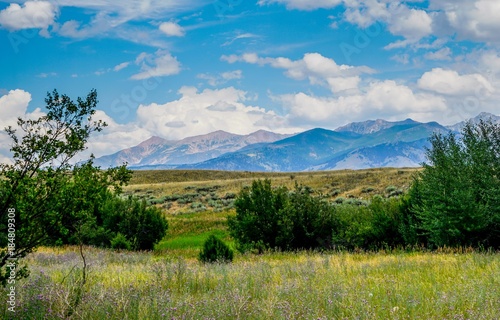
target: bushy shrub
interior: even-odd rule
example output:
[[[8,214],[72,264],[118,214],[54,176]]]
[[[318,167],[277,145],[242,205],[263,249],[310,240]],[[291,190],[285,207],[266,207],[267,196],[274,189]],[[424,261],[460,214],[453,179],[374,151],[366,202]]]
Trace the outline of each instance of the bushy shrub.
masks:
[[[199,260],[204,263],[224,262],[224,263],[228,262],[232,262],[234,254],[233,250],[226,244],[220,239],[214,235],[210,235],[205,242],[202,250],[199,255]]]
[[[116,249],[122,249],[129,250],[131,249],[131,245],[130,243],[123,234],[119,233],[111,240],[111,248]]]
[[[253,181],[251,188],[243,188],[234,203],[236,210],[236,216],[228,217],[228,224],[231,235],[237,240],[240,245],[244,245],[246,249],[249,244],[254,243],[261,242],[268,248],[281,247],[280,238],[284,238],[282,234],[287,232],[287,228],[289,228],[289,220],[284,214],[284,210],[288,197],[288,192],[286,188],[282,187],[272,190],[270,179]],[[243,251],[243,246],[238,247]]]
[[[80,227],[78,233],[60,232],[52,238],[52,243],[65,244],[75,244],[80,243],[102,247],[111,247],[113,238],[114,240],[119,233],[128,241],[131,250],[152,250],[155,244],[164,237],[168,228],[168,223],[160,209],[153,206],[148,206],[145,200],[139,200],[130,196],[126,199],[119,198],[106,190],[101,197],[101,203],[94,210]]]
[[[240,250],[257,249],[261,251],[265,249],[282,249],[280,250],[323,248],[330,247],[333,218],[333,210],[331,205],[319,198],[313,197],[311,188],[296,186],[295,191],[289,192],[285,187],[272,188],[270,180],[259,180],[253,182],[252,187],[243,189],[235,200],[236,216],[228,218],[229,228],[232,236],[237,240]]]
[[[291,249],[301,249],[328,248],[331,246],[334,218],[333,216],[334,212],[332,206],[321,198],[312,196],[310,188],[299,186],[296,184],[295,190],[289,194],[289,200],[285,209],[287,220],[289,224],[289,234],[282,234],[287,237],[286,241],[282,243],[282,248]]]

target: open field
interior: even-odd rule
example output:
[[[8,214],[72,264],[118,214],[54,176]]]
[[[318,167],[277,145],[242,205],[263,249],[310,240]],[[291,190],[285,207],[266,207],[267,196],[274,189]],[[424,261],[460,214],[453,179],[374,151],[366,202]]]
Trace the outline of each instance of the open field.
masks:
[[[86,248],[87,262],[90,266],[87,283],[83,292],[81,304],[74,315],[73,319],[498,319],[500,308],[500,260],[498,254],[466,252],[462,253],[327,253],[273,253],[261,255],[239,255],[232,265],[203,265],[192,259],[176,258],[148,253],[128,253]],[[17,283],[19,310],[15,319],[61,319],[67,311],[74,290],[78,268],[81,264],[77,248],[69,247],[62,249],[42,248],[28,259],[32,272],[31,278]]]
[[[120,252],[89,247],[84,248],[88,271],[80,302],[70,319],[497,319],[500,312],[500,254],[491,252],[475,252],[471,250],[440,250],[436,252],[406,252],[402,251],[369,253],[365,252],[300,252],[292,253],[270,252],[261,255],[236,253],[233,264],[203,265],[196,260],[204,240],[214,233],[234,247],[226,226],[226,216],[234,214],[232,202],[239,189],[258,178],[270,178],[274,185],[285,185],[292,189],[296,182],[309,186],[329,199],[365,200],[376,194],[391,197],[408,188],[415,169],[378,169],[371,170],[283,174],[269,173],[182,171],[155,171],[135,172],[131,184],[124,189],[125,193],[141,196],[148,201],[163,200],[155,204],[163,208],[169,222],[168,234],[155,248],[154,252]],[[65,319],[75,298],[81,274],[82,262],[77,246],[60,248],[41,248],[26,258],[32,276],[16,283],[18,311],[13,319]],[[11,318],[5,307],[0,310],[0,318]]]
[[[219,211],[229,209],[236,194],[245,186],[250,186],[254,179],[270,179],[275,186],[284,185],[292,189],[296,183],[311,187],[317,195],[321,195],[328,199],[333,200],[340,198],[366,199],[378,194],[385,196],[397,195],[407,190],[410,185],[413,175],[420,169],[410,168],[384,168],[382,169],[350,170],[292,173],[252,172],[239,172],[172,170],[144,171],[135,171],[129,186],[124,188],[125,195],[135,195],[163,208],[167,214],[198,212],[209,210]]]
[[[169,230],[166,237],[156,246],[156,250],[169,255],[178,255],[188,258],[196,257],[203,244],[204,240],[212,233],[217,235],[230,244],[233,244],[228,232],[226,224],[226,216],[234,214],[232,206],[235,197],[243,187],[250,186],[254,179],[270,179],[274,186],[285,185],[290,189],[294,188],[295,183],[301,184],[311,187],[317,195],[321,195],[332,201],[356,201],[368,199],[377,194],[387,197],[400,194],[408,189],[413,176],[419,169],[412,168],[404,169],[383,168],[385,169],[349,170],[318,172],[282,173],[250,172],[236,172],[189,170],[134,171],[130,185],[124,188],[124,194],[141,197],[163,209],[169,222]]]

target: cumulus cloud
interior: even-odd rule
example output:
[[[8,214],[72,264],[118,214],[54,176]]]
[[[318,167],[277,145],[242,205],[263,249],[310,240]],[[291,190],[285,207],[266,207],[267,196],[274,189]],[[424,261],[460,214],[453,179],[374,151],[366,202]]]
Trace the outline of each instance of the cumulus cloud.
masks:
[[[432,23],[433,21],[430,15],[424,10],[410,9],[407,6],[396,6],[394,10],[392,5],[388,8],[391,13],[390,18],[388,20],[390,32],[395,35],[401,35],[410,41],[415,42],[431,34],[432,32]]]
[[[35,28],[46,29],[53,24],[58,12],[57,6],[47,1],[27,1],[21,6],[15,3],[10,4],[6,9],[0,11],[0,25],[4,28],[14,31],[17,30]]]
[[[323,0],[319,1],[297,0],[260,0],[258,4],[263,5],[275,3],[285,5],[288,9],[305,10],[314,10],[324,8],[332,8],[342,5],[344,9],[344,20],[362,28],[366,28],[378,21],[387,25],[387,29],[394,35],[405,38],[392,43],[385,48],[388,49],[401,48],[418,43],[422,39],[432,35],[440,37],[445,36],[456,36],[460,40],[469,40],[481,42],[496,43],[500,42],[498,35],[500,28],[500,20],[498,16],[500,9],[500,2],[493,0],[431,0],[423,5],[415,6],[410,4],[416,1],[360,0]]]
[[[246,53],[242,55],[236,55],[222,56],[220,59],[229,63],[242,62],[261,65],[269,65],[275,68],[281,69],[285,69],[285,75],[292,79],[299,80],[308,79],[311,84],[322,84],[329,87],[333,92],[352,88],[355,83],[359,82],[358,75],[365,74],[372,74],[376,71],[366,66],[361,66],[339,65],[332,59],[325,57],[318,53],[306,53],[301,60],[293,60],[282,57],[275,58],[265,57],[260,57],[254,53]],[[339,78],[347,78],[342,80]]]
[[[397,0],[392,2],[377,0],[362,1],[356,0],[344,0],[346,8],[344,15],[346,21],[364,28],[366,28],[378,21],[387,24],[388,30],[394,35],[401,36],[405,38],[387,46],[387,49],[402,47],[412,44],[433,33],[433,17],[426,10],[411,8]]]
[[[367,119],[382,118],[393,120],[404,119],[410,117],[419,121],[432,121],[438,119],[441,114],[448,108],[443,98],[430,94],[413,92],[408,86],[402,85],[391,80],[371,82],[361,93],[352,95],[333,97],[317,97],[304,93],[284,95],[277,97],[290,112],[289,117],[290,123],[296,125],[322,126],[329,128],[335,128],[348,122],[355,121],[363,121]]]
[[[7,163],[12,161],[10,159],[11,155],[9,150],[11,141],[10,139],[4,131],[4,128],[11,126],[15,129],[17,126],[17,117],[26,117],[32,119],[37,118],[43,114],[40,109],[36,109],[32,112],[27,112],[28,105],[31,100],[31,95],[30,93],[20,89],[10,90],[7,94],[0,96],[0,163]]]
[[[431,71],[424,73],[418,81],[419,88],[445,95],[460,96],[474,95],[479,90],[484,90],[486,94],[491,94],[494,90],[489,81],[481,74],[470,74],[460,75],[457,71],[438,68],[431,69]]]
[[[219,89],[207,89],[200,92],[194,87],[182,87],[179,91],[181,97],[177,100],[162,104],[140,105],[137,111],[137,122],[141,127],[168,139],[178,139],[199,134],[204,134],[218,130],[223,130],[234,133],[246,134],[261,129],[283,132],[292,132],[297,129],[288,127],[284,118],[263,108],[245,104],[248,100],[246,92],[230,87]]]
[[[439,15],[436,18],[436,24],[440,29],[439,31],[445,34],[456,34],[459,39],[477,41],[493,42],[498,43],[500,42],[498,35],[500,28],[500,20],[497,13],[500,12],[500,2],[492,0],[430,0],[430,9],[438,11]]]
[[[181,64],[168,52],[164,50],[158,50],[155,54],[151,54],[141,53],[136,59],[135,63],[141,66],[141,72],[138,73],[131,76],[131,79],[136,80],[140,80],[147,79],[153,77],[157,77],[174,75],[179,73],[181,69]]]
[[[182,37],[185,36],[185,30],[181,26],[174,22],[169,21],[171,22],[164,22],[160,24],[159,29],[161,31],[168,36]]]

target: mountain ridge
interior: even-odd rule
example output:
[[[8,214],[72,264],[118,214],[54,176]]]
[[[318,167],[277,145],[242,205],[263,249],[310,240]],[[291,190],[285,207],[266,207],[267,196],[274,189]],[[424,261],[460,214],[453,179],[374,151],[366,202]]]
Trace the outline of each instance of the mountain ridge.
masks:
[[[421,123],[408,118],[401,121],[388,121],[381,119],[350,123],[333,130],[315,128],[295,134],[279,134],[264,130],[259,130],[246,135],[234,134],[221,130],[177,140],[167,140],[155,135],[135,146],[95,160],[96,164],[105,167],[120,165],[126,161],[132,169],[201,169],[259,171],[309,171],[313,170],[352,169],[393,166],[398,167],[419,167],[425,160],[425,149],[429,147],[428,138],[434,133],[456,132],[466,122],[462,122],[446,127],[436,122]],[[469,120],[476,122],[485,118],[492,118],[500,123],[500,117],[489,113],[482,113]]]

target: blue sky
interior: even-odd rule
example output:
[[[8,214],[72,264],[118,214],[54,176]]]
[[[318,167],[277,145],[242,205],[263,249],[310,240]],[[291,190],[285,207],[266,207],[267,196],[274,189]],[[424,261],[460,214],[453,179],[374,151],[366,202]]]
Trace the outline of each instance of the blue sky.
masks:
[[[44,113],[45,92],[55,89],[72,97],[84,96],[93,88],[97,89],[100,101],[96,117],[106,120],[110,127],[91,140],[90,151],[99,156],[134,145],[154,135],[169,139],[178,139],[219,130],[243,134],[261,129],[289,133],[317,127],[332,129],[350,122],[381,118],[389,120],[413,119],[453,124],[485,111],[499,114],[500,64],[500,0],[440,0],[418,1],[358,0],[259,0],[175,1],[47,0],[0,2],[0,125],[4,127],[15,122],[17,116],[35,117]],[[0,158],[7,156],[5,136],[0,136]]]

